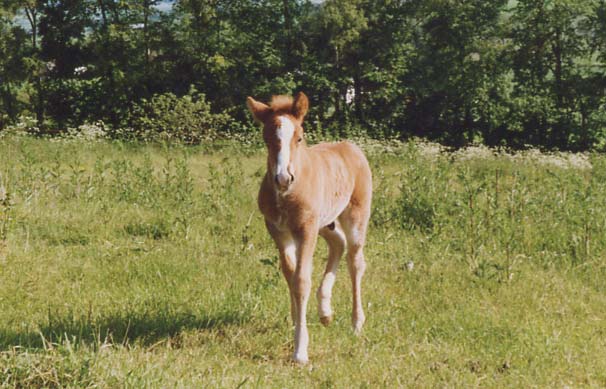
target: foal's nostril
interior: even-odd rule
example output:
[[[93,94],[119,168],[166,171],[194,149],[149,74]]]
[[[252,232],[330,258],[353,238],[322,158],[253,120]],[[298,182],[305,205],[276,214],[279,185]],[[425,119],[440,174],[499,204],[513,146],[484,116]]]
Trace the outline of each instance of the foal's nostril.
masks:
[[[279,174],[275,175],[274,179],[277,186],[284,189],[291,185],[294,180],[294,176],[292,174],[288,173],[286,174]]]

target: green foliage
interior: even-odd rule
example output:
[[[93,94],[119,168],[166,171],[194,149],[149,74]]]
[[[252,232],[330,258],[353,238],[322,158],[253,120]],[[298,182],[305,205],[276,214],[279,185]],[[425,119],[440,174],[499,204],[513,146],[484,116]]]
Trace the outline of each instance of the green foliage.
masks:
[[[363,2],[358,0],[354,1],[334,0],[328,0],[323,3],[322,10],[322,27],[326,31],[329,43],[335,49],[336,62],[340,63],[341,57],[354,54],[356,50],[363,32],[367,27],[367,21],[362,6]]]
[[[430,181],[434,177],[420,176],[418,172],[408,172],[401,189],[401,194],[396,204],[394,212],[400,222],[401,227],[412,230],[417,228],[426,233],[431,233],[434,227],[434,218],[436,217],[437,195],[431,186]]]
[[[130,119],[130,123],[134,131],[134,135],[139,139],[154,140],[179,141],[192,144],[215,136],[219,130],[225,129],[230,122],[230,117],[225,114],[212,114],[210,104],[206,101],[205,96],[192,89],[189,94],[179,97],[171,93],[153,96],[149,101],[144,99],[133,107]]]
[[[312,102],[306,130],[321,129],[335,135],[359,132],[378,139],[423,137],[457,147],[475,143],[522,148],[529,145],[551,149],[587,150],[604,148],[606,123],[603,113],[606,102],[604,1],[598,0],[467,1],[429,0],[410,2],[383,0],[329,0],[321,2],[302,0],[227,1],[181,0],[162,10],[157,7],[169,3],[156,0],[140,2],[116,1],[6,1],[0,7],[0,129],[16,123],[19,116],[34,116],[40,132],[55,134],[88,123],[104,122],[119,137],[130,132],[119,130],[133,126],[130,108],[137,107],[136,117],[152,105],[170,106],[173,99],[186,97],[193,86],[217,112],[229,113],[232,119],[229,128],[247,130],[252,122],[243,102],[249,95],[268,100],[272,94],[306,91]],[[199,135],[175,135],[174,139],[198,143]]]
[[[9,123],[14,122],[18,115],[24,108],[23,101],[19,101],[18,96],[19,87],[27,78],[27,72],[25,68],[26,42],[26,35],[24,29],[11,25],[8,21],[13,16],[13,12],[9,7],[8,11],[0,6],[0,131],[4,130]]]

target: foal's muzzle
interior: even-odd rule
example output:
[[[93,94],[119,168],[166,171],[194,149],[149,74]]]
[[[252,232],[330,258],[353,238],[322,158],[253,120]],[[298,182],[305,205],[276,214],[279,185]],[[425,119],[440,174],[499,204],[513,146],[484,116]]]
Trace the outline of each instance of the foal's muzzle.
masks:
[[[275,182],[279,189],[284,190],[288,189],[288,188],[294,181],[294,176],[288,172],[284,173],[276,174],[274,178]]]

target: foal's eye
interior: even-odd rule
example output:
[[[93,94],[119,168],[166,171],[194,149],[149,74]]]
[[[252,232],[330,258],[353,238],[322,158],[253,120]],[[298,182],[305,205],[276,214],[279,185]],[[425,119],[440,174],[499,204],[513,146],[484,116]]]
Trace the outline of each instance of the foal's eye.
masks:
[[[299,144],[301,142],[303,138],[301,137],[299,137],[297,141]]]

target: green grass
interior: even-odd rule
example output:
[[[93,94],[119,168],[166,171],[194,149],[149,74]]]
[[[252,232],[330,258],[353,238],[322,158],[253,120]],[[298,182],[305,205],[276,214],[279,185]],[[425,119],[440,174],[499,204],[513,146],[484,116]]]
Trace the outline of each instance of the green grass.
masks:
[[[472,152],[434,155],[415,144],[392,146],[367,145],[375,180],[375,198],[366,254],[368,267],[363,284],[367,321],[362,337],[356,338],[350,328],[350,286],[345,264],[341,265],[333,300],[337,319],[326,329],[319,324],[314,300],[309,308],[311,365],[301,368],[288,362],[293,345],[286,284],[279,273],[277,255],[256,208],[256,195],[265,164],[263,150],[231,144],[190,148],[111,143],[55,142],[25,138],[1,138],[0,143],[0,189],[0,238],[0,386],[137,387],[335,387],[456,386],[521,387],[606,386],[606,225],[606,156],[592,155],[584,165],[559,163],[579,156],[508,155],[476,156]],[[325,243],[320,243],[315,257],[314,288],[318,285],[326,253]]]

